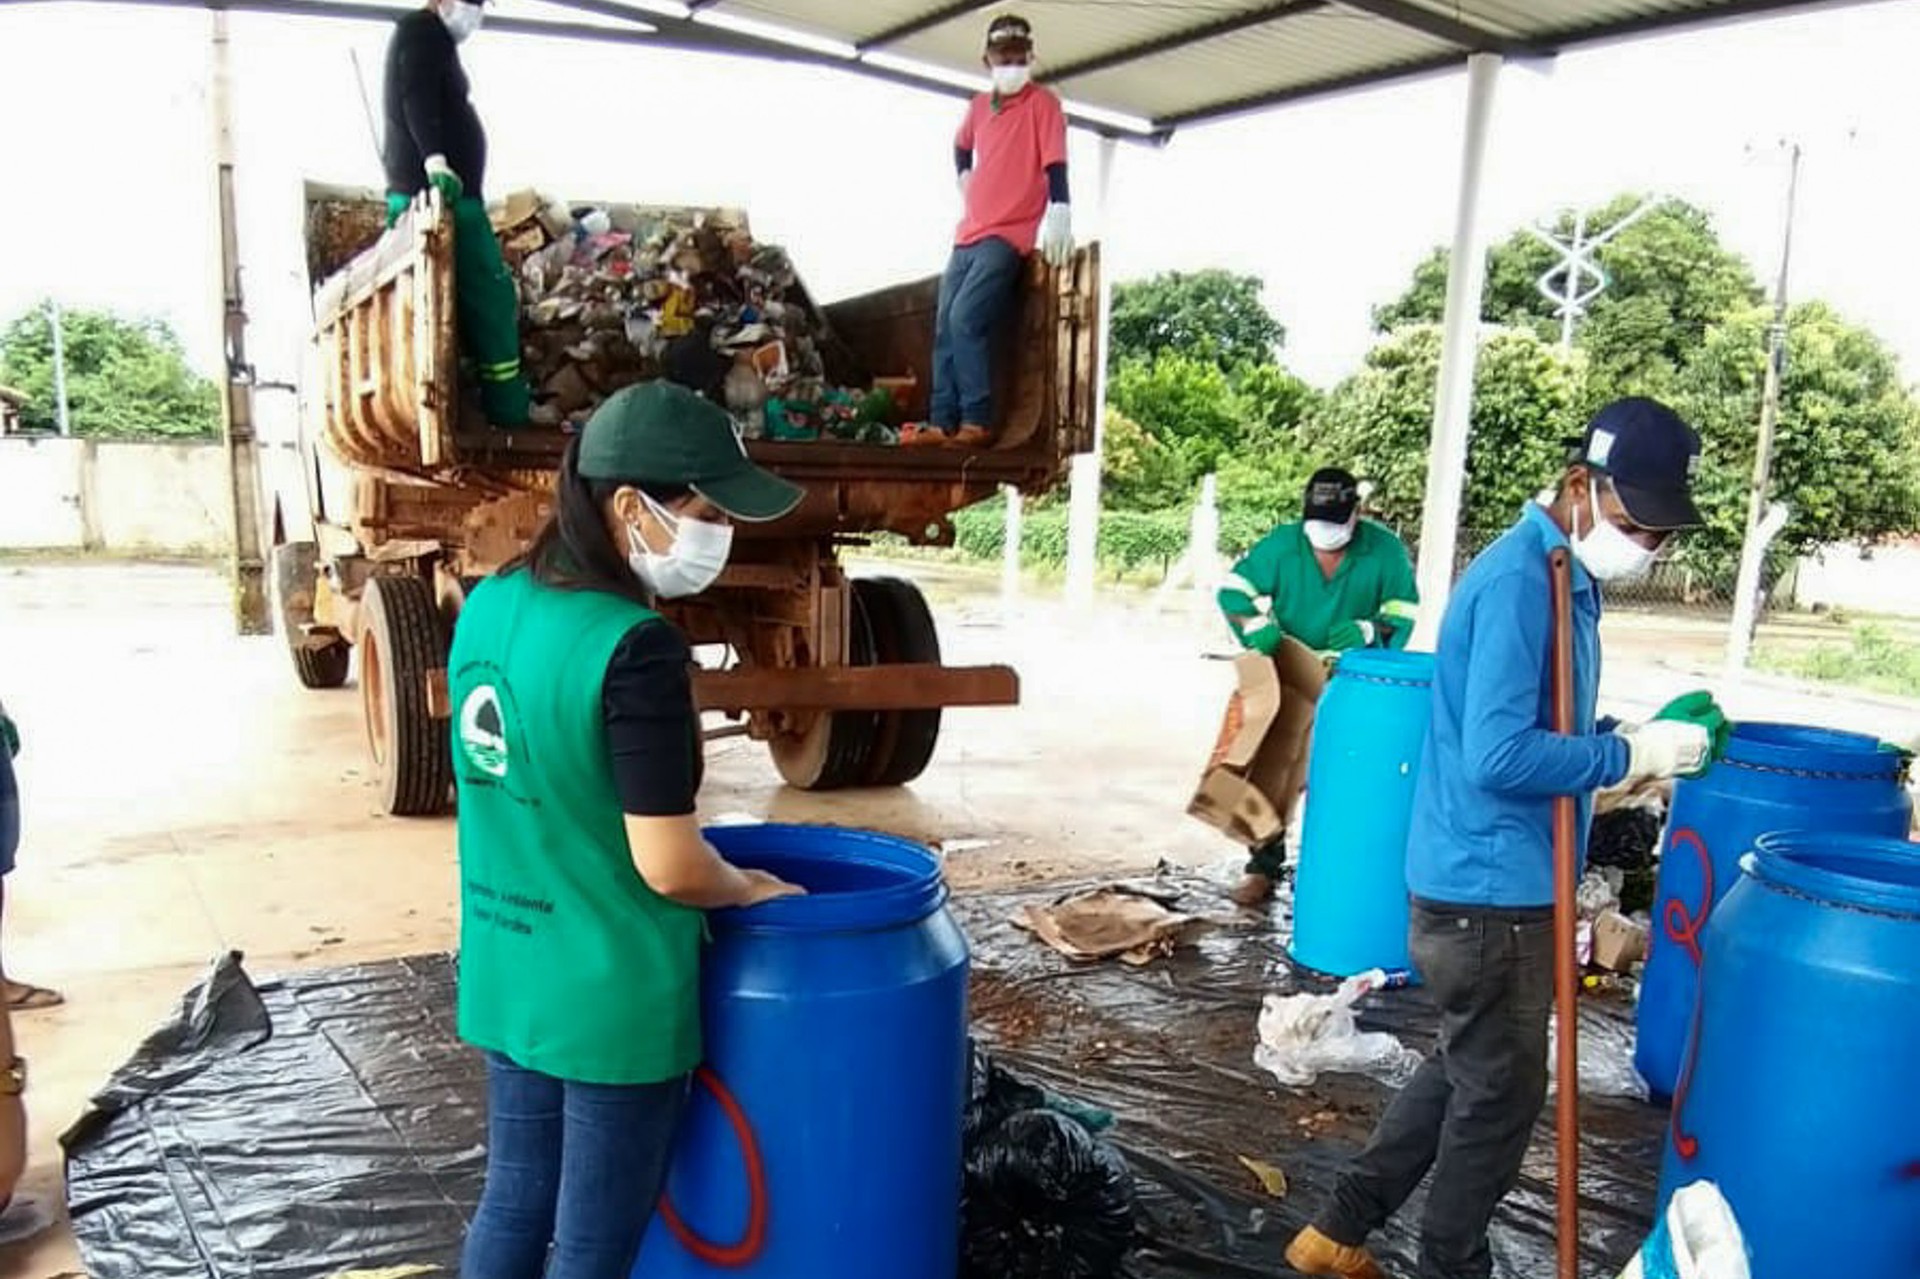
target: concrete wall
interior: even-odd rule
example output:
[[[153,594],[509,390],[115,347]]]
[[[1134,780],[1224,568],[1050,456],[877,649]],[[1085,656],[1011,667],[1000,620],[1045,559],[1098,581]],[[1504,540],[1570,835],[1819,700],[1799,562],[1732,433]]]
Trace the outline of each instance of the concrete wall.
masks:
[[[1799,560],[1794,596],[1796,604],[1803,608],[1826,607],[1868,613],[1920,618],[1920,543],[1911,542],[1873,548],[1866,559],[1858,546],[1836,545]]]
[[[0,549],[89,550],[125,553],[200,554],[224,552],[230,545],[225,449],[217,443],[140,443],[15,437],[0,439]]]

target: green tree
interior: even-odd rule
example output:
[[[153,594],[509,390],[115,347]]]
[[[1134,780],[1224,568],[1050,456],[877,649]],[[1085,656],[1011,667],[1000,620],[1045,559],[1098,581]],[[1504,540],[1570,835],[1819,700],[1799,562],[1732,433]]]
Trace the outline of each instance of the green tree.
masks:
[[[74,434],[104,438],[205,438],[218,436],[221,429],[219,393],[214,383],[191,370],[177,335],[163,321],[125,318],[106,312],[78,310],[63,313],[63,332],[70,421]],[[0,382],[15,387],[30,399],[21,421],[28,429],[56,429],[51,328],[46,307],[38,307],[15,319],[0,335]]]
[[[1791,310],[1774,457],[1772,492],[1789,505],[1793,515],[1775,548],[1782,555],[1833,542],[1876,539],[1920,530],[1920,406],[1901,381],[1896,357],[1873,333],[1851,324],[1825,304],[1814,301]],[[1674,404],[1703,434],[1701,505],[1710,527],[1689,540],[1691,555],[1728,564],[1737,559],[1744,530],[1764,380],[1768,309],[1744,308],[1713,328],[1679,379]]]
[[[1179,459],[1184,477],[1193,481],[1216,466],[1221,456],[1239,445],[1249,425],[1247,413],[1228,374],[1208,359],[1168,352],[1151,361],[1127,361],[1116,370],[1109,387],[1109,401],[1121,413],[1136,422],[1161,445]]]
[[[1190,478],[1185,460],[1133,419],[1111,407],[1106,414],[1103,459],[1103,501],[1119,510],[1155,510],[1179,506],[1190,499]]]
[[[1511,522],[1524,502],[1553,480],[1565,460],[1564,440],[1577,430],[1581,382],[1579,362],[1565,360],[1556,348],[1528,329],[1497,332],[1482,343],[1478,357],[1461,528],[1474,532],[1499,530]],[[1416,531],[1422,514],[1442,338],[1438,326],[1423,325],[1399,330],[1370,351],[1362,370],[1332,391],[1308,432],[1319,455],[1373,482],[1372,506],[1390,523],[1409,532]]]
[[[1263,283],[1258,276],[1234,274],[1218,268],[1191,273],[1173,272],[1114,286],[1109,321],[1109,366],[1115,369],[1132,362],[1151,363],[1165,354],[1175,354],[1215,365],[1223,371],[1242,365],[1273,364],[1279,347],[1284,343],[1284,329],[1262,301]]]
[[[1682,201],[1669,199],[1597,250],[1597,261],[1609,277],[1605,291],[1591,303],[1577,331],[1577,342],[1590,358],[1586,408],[1622,394],[1669,394],[1689,356],[1700,347],[1710,328],[1731,312],[1757,303],[1761,294],[1748,263],[1720,242],[1709,213]],[[1553,304],[1539,292],[1537,281],[1557,263],[1557,253],[1529,231],[1520,230],[1489,251],[1482,315],[1487,322],[1531,329],[1548,341],[1557,341],[1562,327]],[[1375,325],[1383,332],[1414,323],[1438,323],[1443,317],[1449,254],[1438,249],[1416,267],[1412,284],[1399,299],[1374,311]],[[1589,233],[1603,232],[1629,215],[1644,198],[1632,193],[1619,196],[1588,216]],[[1562,215],[1556,229],[1563,235],[1572,234],[1572,215]]]

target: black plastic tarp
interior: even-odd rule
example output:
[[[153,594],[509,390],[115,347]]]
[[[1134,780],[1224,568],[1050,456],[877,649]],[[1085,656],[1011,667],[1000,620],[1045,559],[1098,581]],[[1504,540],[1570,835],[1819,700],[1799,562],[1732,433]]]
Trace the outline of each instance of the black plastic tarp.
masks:
[[[453,1268],[483,1170],[484,1076],[480,1059],[453,1034],[453,961],[440,955],[294,975],[252,985],[231,957],[184,1001],[179,1018],[148,1041],[68,1136],[70,1209],[75,1233],[93,1279],[324,1279],[342,1270],[425,1263]],[[1003,1065],[1058,1092],[1112,1110],[1119,1122],[1105,1137],[1123,1151],[1136,1175],[1142,1244],[1130,1267],[1137,1279],[1202,1279],[1288,1275],[1280,1255],[1347,1155],[1364,1139],[1390,1090],[1365,1078],[1330,1074],[1308,1089],[1284,1090],[1252,1064],[1261,996],[1309,987],[1284,961],[1285,905],[1270,923],[1219,929],[1174,957],[1144,967],[1071,965],[1006,922],[1021,906],[1060,895],[1057,886],[961,898],[954,907],[975,945],[975,1031]],[[1651,1215],[1664,1115],[1635,1101],[1593,1100],[1583,1106],[1583,1238],[1590,1273],[1614,1274],[1643,1239]],[[1509,1279],[1552,1273],[1553,1135],[1541,1125],[1520,1187],[1494,1225],[1498,1276]],[[1363,1005],[1362,1028],[1390,1031],[1422,1053],[1432,1048],[1434,1016],[1418,990],[1372,997]],[[1632,1042],[1625,1007],[1595,1003],[1583,1016],[1583,1049],[1601,1061],[1618,1060]],[[1391,1274],[1413,1274],[1419,1199],[1375,1243]],[[1190,912],[1231,915],[1215,888],[1197,881],[1166,881]],[[1240,1157],[1280,1168],[1291,1183],[1285,1199],[1267,1196]]]

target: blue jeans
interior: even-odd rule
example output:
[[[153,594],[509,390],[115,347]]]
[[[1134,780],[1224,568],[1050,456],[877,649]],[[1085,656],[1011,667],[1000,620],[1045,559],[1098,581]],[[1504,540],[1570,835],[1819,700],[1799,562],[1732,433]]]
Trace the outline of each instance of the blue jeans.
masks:
[[[466,1238],[461,1279],[628,1279],[664,1185],[674,1138],[689,1091],[686,1077],[655,1085],[603,1086],[561,1080],[520,1068],[498,1055],[489,1054],[488,1158],[484,1194]]]
[[[941,283],[936,318],[929,424],[952,433],[962,423],[990,428],[995,426],[992,358],[995,341],[1013,306],[1024,258],[1007,241],[991,236],[975,244],[955,248]]]

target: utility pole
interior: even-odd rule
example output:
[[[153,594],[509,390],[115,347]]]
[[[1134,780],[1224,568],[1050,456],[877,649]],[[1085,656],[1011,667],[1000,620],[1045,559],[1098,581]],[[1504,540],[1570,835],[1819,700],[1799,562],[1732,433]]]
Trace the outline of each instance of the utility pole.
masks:
[[[221,318],[224,341],[224,422],[231,496],[232,565],[235,619],[241,635],[270,635],[273,629],[268,607],[258,441],[253,414],[253,370],[246,357],[246,317],[236,223],[235,172],[236,145],[232,119],[231,51],[227,12],[218,8],[211,13],[212,27],[210,101],[217,188],[216,196],[221,270]]]
[[[51,336],[56,417],[58,433],[64,438],[72,435],[67,392],[62,310],[58,300],[48,299],[48,313]]]
[[[1799,174],[1804,149],[1798,142],[1784,143],[1790,157],[1779,273],[1776,281],[1773,318],[1767,334],[1767,363],[1747,521],[1726,664],[1731,674],[1745,670],[1758,620],[1762,575],[1767,547],[1785,521],[1778,511],[1770,520],[1768,496],[1788,334],[1789,276]]]

